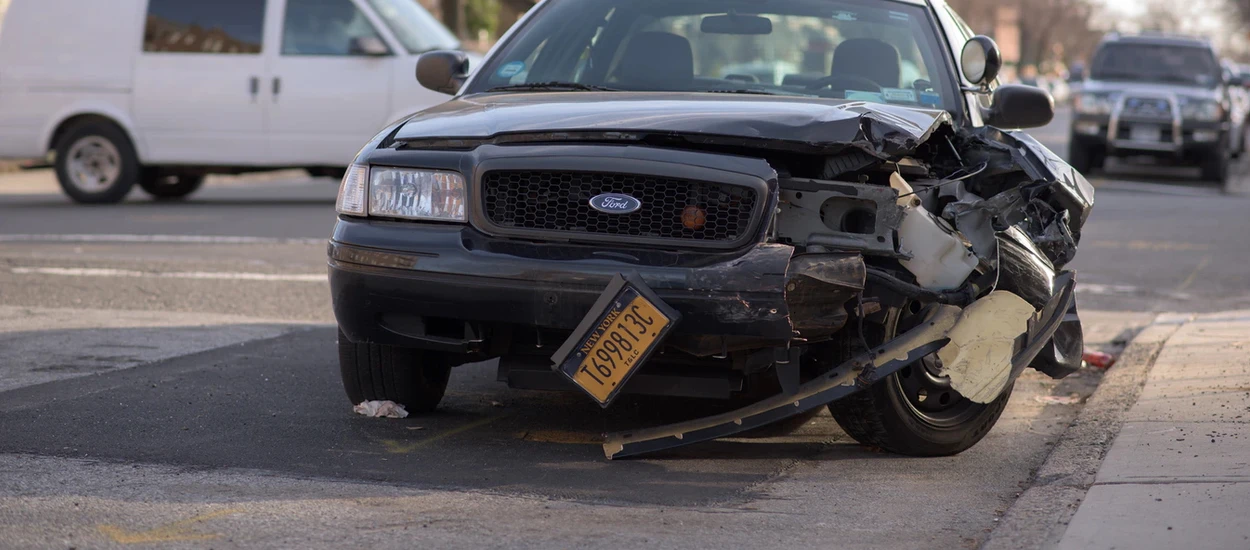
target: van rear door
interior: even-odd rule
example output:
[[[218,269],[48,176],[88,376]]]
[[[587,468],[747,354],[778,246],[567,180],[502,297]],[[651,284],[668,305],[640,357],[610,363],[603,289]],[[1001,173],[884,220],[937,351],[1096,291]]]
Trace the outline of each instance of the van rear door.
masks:
[[[142,48],[136,62],[132,112],[148,148],[144,162],[241,166],[268,164],[268,154],[264,123],[268,97],[262,94],[262,86],[268,79],[263,49],[267,0],[148,0],[143,40],[134,47]]]

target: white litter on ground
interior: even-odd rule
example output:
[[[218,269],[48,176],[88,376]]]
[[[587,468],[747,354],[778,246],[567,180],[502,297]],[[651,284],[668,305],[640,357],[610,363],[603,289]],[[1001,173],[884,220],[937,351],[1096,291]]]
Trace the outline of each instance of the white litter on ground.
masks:
[[[353,411],[357,414],[369,417],[378,418],[393,418],[400,419],[408,417],[408,413],[403,406],[391,401],[367,401],[354,406]]]

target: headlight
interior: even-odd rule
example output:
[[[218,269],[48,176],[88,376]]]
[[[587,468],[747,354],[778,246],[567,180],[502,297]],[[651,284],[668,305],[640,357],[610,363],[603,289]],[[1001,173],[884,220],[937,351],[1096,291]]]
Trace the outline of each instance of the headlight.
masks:
[[[1222,105],[1218,102],[1213,100],[1195,99],[1183,100],[1181,107],[1181,114],[1184,119],[1203,121],[1218,121],[1223,118],[1224,112]]]
[[[390,217],[419,220],[452,221],[462,222],[466,220],[465,180],[459,173],[453,172],[408,169],[373,166],[369,174],[369,194],[368,211],[370,216]]]
[[[1109,115],[1112,110],[1112,100],[1109,94],[1083,93],[1077,96],[1074,106],[1077,112],[1081,114],[1098,115]]]
[[[336,203],[337,213],[358,216],[364,216],[366,212],[366,190],[368,182],[368,166],[354,165],[349,167],[341,183]]]

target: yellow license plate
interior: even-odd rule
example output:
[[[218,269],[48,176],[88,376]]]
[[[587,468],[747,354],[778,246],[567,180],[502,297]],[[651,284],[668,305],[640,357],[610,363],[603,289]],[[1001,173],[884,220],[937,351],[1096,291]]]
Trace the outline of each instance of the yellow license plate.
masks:
[[[626,284],[615,294],[606,307],[598,308],[598,315],[588,314],[589,330],[576,332],[563,349],[568,352],[563,361],[558,362],[556,367],[601,405],[606,407],[616,397],[631,375],[641,366],[660,343],[676,320],[677,314],[661,303],[658,305],[633,286]]]

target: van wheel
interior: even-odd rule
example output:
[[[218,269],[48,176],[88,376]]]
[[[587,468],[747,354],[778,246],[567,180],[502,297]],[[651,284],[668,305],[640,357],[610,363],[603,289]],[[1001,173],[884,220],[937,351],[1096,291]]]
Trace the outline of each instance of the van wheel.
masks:
[[[938,367],[936,353],[919,360],[872,386],[828,406],[833,418],[858,443],[909,456],[944,456],[957,454],[971,447],[981,440],[997,422],[1009,400],[1014,385],[1009,385],[997,399],[987,404],[975,403],[956,392],[950,385],[949,379],[937,375]],[[865,337],[870,344],[884,342],[922,322],[923,312],[912,313],[897,309],[889,312],[883,325],[864,325]],[[848,344],[846,352],[855,351],[856,345]]]
[[[147,193],[157,200],[179,199],[184,198],[198,190],[205,180],[205,176],[201,174],[172,173],[160,173],[157,169],[148,168],[143,170],[139,185]]]
[[[124,199],[140,177],[140,166],[132,144],[123,131],[115,125],[104,121],[94,120],[80,123],[70,127],[57,142],[55,167],[59,183],[65,193],[76,202],[90,204],[117,203]]]
[[[358,344],[349,342],[340,329],[338,336],[339,358],[342,381],[348,397],[354,405],[366,401],[392,401],[403,405],[411,413],[431,412],[436,409],[444,394],[448,383],[451,369],[451,359],[447,354],[409,348],[372,344]]]

